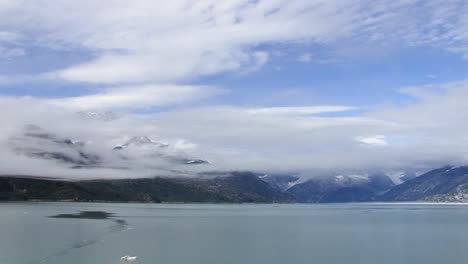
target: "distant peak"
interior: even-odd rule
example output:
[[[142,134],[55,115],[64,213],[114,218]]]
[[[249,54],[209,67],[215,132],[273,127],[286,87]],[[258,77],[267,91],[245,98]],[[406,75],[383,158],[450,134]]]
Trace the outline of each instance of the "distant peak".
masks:
[[[150,139],[149,137],[145,136],[134,136],[125,142],[124,144],[114,147],[114,149],[123,149],[124,147],[135,146],[154,146],[158,147],[163,148],[169,147],[169,145],[164,143],[157,142]]]
[[[102,112],[84,111],[80,111],[76,113],[81,117],[85,119],[95,120],[106,121],[112,121],[118,119],[119,117],[118,115],[111,111]]]
[[[124,145],[138,145],[153,144],[153,141],[149,138],[145,136],[135,136],[128,140]]]

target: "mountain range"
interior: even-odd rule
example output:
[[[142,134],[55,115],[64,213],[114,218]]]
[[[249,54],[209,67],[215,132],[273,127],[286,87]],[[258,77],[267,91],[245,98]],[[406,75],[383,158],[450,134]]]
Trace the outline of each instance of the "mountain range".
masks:
[[[0,200],[9,201],[34,200],[55,201],[96,201],[131,202],[198,202],[221,203],[251,203],[294,202],[294,198],[289,195],[274,188],[250,172],[233,172],[228,175],[218,176],[202,176],[195,178],[163,178],[159,177],[139,179],[97,180],[77,181],[67,181],[45,178],[4,175],[0,179]]]
[[[418,177],[410,179],[397,185],[386,175],[371,175],[367,177],[358,175],[340,175],[333,177],[325,177],[302,179],[298,176],[284,175],[267,175],[248,172],[211,172],[189,178],[183,177],[159,177],[140,179],[95,180],[67,181],[34,176],[3,175],[0,179],[0,200],[16,201],[20,200],[75,201],[156,202],[261,203],[294,203],[373,202],[404,202],[415,201],[438,202],[468,202],[468,167],[452,167],[448,166],[430,171]]]
[[[126,164],[130,166],[134,163],[149,167],[157,167],[153,164],[164,164],[168,167],[176,165],[188,165],[190,166],[210,163],[206,160],[190,156],[173,148],[169,144],[157,142],[145,136],[134,136],[123,140],[122,144],[117,145],[97,152],[95,149],[91,148],[87,142],[75,141],[69,138],[58,135],[36,125],[31,124],[24,127],[21,132],[10,138],[8,145],[13,153],[39,159],[55,161],[70,168],[104,168],[121,167]]]
[[[461,166],[457,167],[448,166],[430,171],[418,176],[411,172],[393,172],[350,174],[340,173],[309,177],[305,175],[287,174],[270,174],[251,172],[215,171],[207,160],[189,155],[173,148],[170,144],[155,141],[146,136],[134,136],[104,150],[98,151],[89,146],[88,142],[75,141],[50,132],[36,125],[27,125],[21,132],[10,138],[8,146],[13,153],[31,158],[54,162],[72,169],[101,168],[117,168],[130,171],[135,163],[147,169],[159,168],[157,176],[137,179],[87,180],[67,179],[66,175],[60,178],[51,178],[46,175],[0,175],[0,200],[61,200],[84,201],[101,201],[178,202],[289,202],[312,203],[355,202],[397,202],[420,201],[443,202],[468,202],[468,167]],[[87,118],[96,118],[108,120],[116,117],[110,113],[103,115],[79,113]]]
[[[381,201],[394,201],[398,202],[415,201],[446,202],[468,202],[468,167],[464,166],[448,166],[433,170],[420,176],[396,186],[380,197]]]

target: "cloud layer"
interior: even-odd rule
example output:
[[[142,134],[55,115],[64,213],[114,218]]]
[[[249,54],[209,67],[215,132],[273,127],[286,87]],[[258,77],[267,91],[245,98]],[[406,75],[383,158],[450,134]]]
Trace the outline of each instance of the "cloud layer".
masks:
[[[439,85],[429,93],[427,87],[411,88],[417,102],[406,106],[383,106],[359,115],[343,112],[338,116],[319,116],[325,112],[352,109],[344,106],[321,106],[273,108],[259,108],[231,106],[194,107],[146,115],[123,115],[119,118],[106,121],[99,119],[84,119],[68,106],[53,104],[48,99],[18,98],[1,98],[1,105],[9,109],[1,115],[2,155],[8,166],[2,168],[2,173],[36,173],[57,175],[55,163],[40,161],[33,159],[29,166],[22,166],[28,157],[14,155],[8,146],[12,136],[17,135],[26,124],[33,123],[76,141],[93,142],[89,146],[95,152],[105,156],[104,152],[133,136],[147,136],[155,141],[168,143],[188,155],[209,160],[211,164],[203,170],[252,170],[270,172],[298,172],[308,176],[326,171],[345,172],[412,170],[425,170],[448,164],[464,164],[468,158],[468,140],[465,123],[468,113],[465,105],[468,98],[468,86],[466,82]],[[124,173],[107,169],[96,170],[95,176],[132,177],[166,174],[175,167],[162,164],[156,169],[146,166],[148,159],[134,165],[133,169]],[[77,176],[82,173],[91,177],[93,168],[66,173]],[[61,173],[67,171],[62,167]],[[157,159],[150,162],[158,163]]]
[[[213,87],[193,86],[161,85],[144,85],[142,86],[136,86],[111,88],[97,94],[86,95],[73,97],[68,97],[56,99],[50,99],[49,103],[55,105],[72,109],[90,110],[105,110],[109,109],[118,110],[134,110],[158,107],[170,106],[190,103],[199,101],[215,95],[223,93],[223,89]]]
[[[337,54],[352,53],[358,49],[387,51],[392,48],[404,46],[409,47],[423,45],[439,48],[467,56],[468,52],[468,5],[462,0],[444,1],[440,0],[428,1],[405,0],[391,1],[284,0],[252,1],[248,0],[206,1],[177,0],[166,3],[144,0],[131,1],[110,0],[97,3],[91,0],[77,1],[70,0],[38,1],[30,2],[26,1],[4,0],[0,6],[0,56],[21,56],[31,45],[56,50],[84,50],[94,54],[90,60],[76,64],[44,74],[48,78],[57,78],[69,81],[115,84],[141,82],[164,83],[185,80],[227,71],[253,71],[268,61],[270,54],[261,45],[293,43],[323,45],[335,50]],[[308,61],[313,60],[313,56],[307,55],[299,59]]]
[[[401,97],[411,97],[410,104],[384,105],[368,108],[340,103],[271,106],[267,105],[242,105],[229,97],[229,87],[204,85],[202,76],[216,77],[221,73],[233,73],[240,77],[256,72],[282,53],[293,56],[290,61],[312,64],[316,60],[373,54],[386,55],[395,50],[418,47],[429,47],[449,52],[463,58],[468,58],[468,4],[461,0],[437,0],[429,1],[407,0],[386,1],[360,0],[245,0],[207,1],[177,0],[164,2],[145,0],[128,1],[118,0],[97,1],[91,0],[40,0],[32,1],[4,0],[0,3],[0,59],[11,60],[43,54],[86,54],[78,59],[50,65],[43,63],[34,71],[22,70],[0,73],[0,85],[40,83],[80,87],[70,95],[26,97],[18,95],[0,96],[0,148],[0,157],[6,165],[0,167],[0,173],[33,174],[81,177],[140,177],[167,173],[175,168],[143,157],[140,162],[125,165],[129,170],[115,170],[116,160],[108,151],[132,136],[146,136],[157,141],[165,142],[187,155],[211,160],[209,170],[247,170],[283,172],[299,172],[307,175],[331,170],[345,172],[407,170],[423,170],[447,164],[465,163],[468,158],[466,129],[468,86],[466,81],[401,88]],[[11,138],[17,136],[27,124],[35,124],[63,137],[86,143],[89,150],[103,156],[108,167],[74,170],[54,161],[46,161],[16,154],[11,148]],[[76,112],[89,111],[115,111],[120,118],[104,121],[100,118],[84,118]],[[301,50],[301,54],[287,54],[289,47],[318,47],[312,52]],[[210,98],[224,94],[230,103],[210,103]],[[157,168],[147,165],[153,162],[158,164]]]

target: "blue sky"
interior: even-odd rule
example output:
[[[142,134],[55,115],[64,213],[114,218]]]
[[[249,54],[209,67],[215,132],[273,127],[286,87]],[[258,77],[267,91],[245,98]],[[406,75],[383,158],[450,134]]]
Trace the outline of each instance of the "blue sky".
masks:
[[[176,1],[172,4],[161,4],[139,1],[132,5],[119,1],[111,1],[95,4],[86,2],[78,4],[60,0],[26,5],[19,1],[7,1],[3,4],[0,37],[0,72],[4,83],[1,88],[2,94],[7,95],[48,97],[75,96],[99,92],[103,88],[131,84],[153,83],[219,86],[231,90],[230,96],[216,99],[212,103],[260,105],[303,104],[336,104],[373,105],[389,101],[397,103],[406,100],[395,91],[401,87],[453,81],[465,79],[467,64],[465,54],[466,4],[462,1],[379,1],[375,2],[357,1],[275,1],[271,2],[239,0],[222,3]],[[286,95],[287,102],[277,102],[275,94]],[[60,12],[52,15],[53,10]]]
[[[272,58],[270,62],[257,72],[248,75],[224,74],[212,77],[202,78],[199,82],[234,88],[229,103],[254,104],[262,104],[279,106],[293,104],[303,105],[312,104],[344,104],[372,106],[381,103],[405,103],[411,98],[398,92],[399,88],[409,86],[419,86],[432,83],[443,83],[465,79],[467,75],[468,61],[453,53],[425,46],[416,48],[395,51],[381,56],[364,58],[356,56],[344,58],[336,61],[324,62],[316,62],[312,61],[302,62],[297,60],[302,54],[309,53],[314,54],[319,51],[305,48],[282,57]]]
[[[461,132],[466,114],[463,106],[468,98],[468,4],[461,0],[441,1],[399,0],[395,1],[287,0],[252,1],[248,0],[205,1],[179,0],[166,3],[146,0],[129,1],[113,0],[102,1],[40,0],[32,2],[5,0],[0,3],[0,101],[18,120],[13,122],[10,115],[3,115],[3,123],[27,123],[31,120],[80,137],[80,133],[55,125],[51,116],[58,112],[73,114],[79,111],[111,111],[140,120],[147,120],[145,124],[117,127],[119,133],[106,136],[113,140],[132,134],[149,134],[157,139],[187,143],[197,155],[205,156],[228,168],[270,167],[280,161],[288,160],[278,170],[308,170],[339,166],[351,170],[375,167],[402,169],[410,166],[425,168],[438,164],[466,162],[468,154],[460,150],[468,140]],[[33,105],[42,116],[22,110]],[[349,160],[350,152],[356,153],[355,159]],[[279,152],[292,154],[283,157]],[[286,137],[288,142],[278,143]]]
[[[181,84],[192,84],[224,87],[230,89],[230,93],[202,103],[209,104],[225,104],[255,106],[279,106],[321,104],[341,104],[371,107],[383,103],[404,103],[411,102],[411,98],[398,92],[399,88],[410,86],[418,86],[434,83],[444,83],[466,79],[468,66],[468,61],[456,53],[424,45],[415,47],[392,50],[384,54],[359,56],[362,54],[354,54],[338,57],[325,48],[312,45],[276,46],[269,45],[261,48],[272,55],[267,63],[255,71],[246,73],[225,72],[177,81]],[[56,50],[45,48],[23,46],[25,55],[7,58],[0,61],[0,71],[4,77],[32,76],[68,67],[95,59],[93,52],[82,50]],[[30,80],[21,80],[2,84],[0,88],[2,95],[17,96],[51,97],[56,98],[94,94],[98,88],[109,86],[84,82],[70,82],[62,80],[43,80],[34,78]],[[307,61],[301,60],[301,56],[308,57]]]

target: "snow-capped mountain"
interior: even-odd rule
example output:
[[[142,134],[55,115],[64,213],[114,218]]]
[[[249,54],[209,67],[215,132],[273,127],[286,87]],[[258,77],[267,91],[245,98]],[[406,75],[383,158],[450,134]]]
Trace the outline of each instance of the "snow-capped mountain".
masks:
[[[257,176],[263,181],[266,182],[275,188],[281,190],[281,191],[285,191],[297,184],[298,184],[304,180],[298,176],[294,175],[265,174],[261,174]]]
[[[70,166],[70,168],[87,168],[85,167],[100,168],[143,169],[174,170],[176,165],[191,166],[205,164],[210,164],[205,160],[193,157],[173,148],[168,144],[157,142],[145,136],[140,136],[132,137],[116,147],[108,149],[104,147],[107,144],[100,144],[101,149],[97,152],[87,144],[81,141],[74,141],[67,137],[61,136],[35,125],[27,125],[19,132],[10,138],[8,146],[13,153],[27,156],[31,158],[55,161]]]
[[[401,184],[418,176],[419,175],[414,172],[400,171],[391,171],[384,173],[395,183],[393,184],[397,185]]]
[[[164,161],[180,165],[188,165],[209,164],[209,162],[205,160],[191,157],[180,151],[173,148],[168,144],[155,141],[146,136],[136,136],[130,138],[122,144],[116,146],[112,149],[119,152],[120,156],[126,159],[150,159]]]
[[[339,202],[400,201],[411,201],[464,202],[468,201],[468,166],[448,166],[428,172],[417,177],[415,173],[403,172],[391,172],[375,174],[366,173],[356,174],[346,173],[326,175],[319,177],[310,177],[282,174],[263,174],[248,172],[248,177],[222,179],[232,186],[237,186],[241,183],[247,193],[252,190],[260,192],[266,190],[270,193],[276,195],[280,193],[284,199],[290,201],[314,203]],[[101,142],[97,146],[74,140],[34,125],[28,125],[9,138],[7,147],[15,154],[50,162],[51,167],[59,163],[72,169],[80,168],[115,169],[131,170],[138,169],[150,172],[148,176],[180,175],[198,179],[193,181],[193,186],[218,177],[225,177],[226,172],[212,172],[210,177],[192,177],[190,176],[210,175],[210,166],[208,161],[194,157],[169,144],[159,142],[146,136],[136,136],[124,140],[114,148],[108,144],[116,139],[109,139],[106,144]],[[207,187],[210,191],[218,189],[220,180],[213,180],[213,184]],[[45,177],[49,175],[38,175]],[[250,186],[255,183],[255,187]]]
[[[468,166],[448,166],[430,171],[397,186],[383,195],[382,200],[385,201],[415,201],[419,200],[441,202],[468,202]]]
[[[100,159],[98,155],[93,153],[86,149],[85,144],[81,142],[75,142],[68,138],[59,136],[39,127],[35,125],[27,125],[24,129],[24,131],[10,138],[9,145],[14,153],[31,157],[44,159],[53,160],[74,165],[79,165],[83,166],[88,165],[96,165],[100,163]]]
[[[353,202],[372,201],[376,199],[376,197],[395,186],[391,179],[388,176],[379,174],[364,175],[352,174],[338,174],[340,175],[331,176],[315,177],[303,180],[302,182],[298,183],[287,189],[287,192],[301,202]]]
[[[126,141],[124,144],[120,145],[114,147],[114,149],[119,150],[126,148],[133,147],[148,147],[165,148],[169,147],[169,144],[162,143],[154,141],[149,138],[145,136],[135,136]]]
[[[81,111],[77,112],[77,114],[84,119],[92,120],[107,121],[111,121],[115,120],[119,118],[119,116],[113,112],[109,111],[103,112],[83,111]]]

